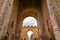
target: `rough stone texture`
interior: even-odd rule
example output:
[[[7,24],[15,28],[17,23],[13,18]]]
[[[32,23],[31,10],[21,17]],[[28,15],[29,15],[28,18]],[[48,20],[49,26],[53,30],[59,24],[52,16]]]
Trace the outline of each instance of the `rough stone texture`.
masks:
[[[1,12],[3,8],[3,6],[4,0],[0,0],[0,29],[1,31],[1,27],[3,23],[2,20],[3,22]]]
[[[1,11],[1,10],[3,6],[4,0],[0,0],[0,13]]]
[[[59,6],[60,2],[59,0],[54,0],[56,1],[52,1],[53,8],[56,18],[58,24],[59,32],[60,30],[60,4]]]
[[[10,34],[7,36],[8,40],[15,40],[16,39],[16,40],[21,40],[21,37],[23,37],[21,36],[22,28],[23,28],[22,25],[24,19],[29,16],[31,16],[37,19],[37,23],[38,23],[38,32],[40,33],[36,35],[39,35],[39,40],[49,40],[51,38],[52,40],[55,40],[56,39],[56,40],[60,40],[60,35],[59,35],[60,33],[59,32],[56,32],[56,29],[54,28],[56,25],[55,25],[57,22],[56,21],[55,18],[57,18],[57,20],[60,20],[59,18],[60,18],[60,16],[59,16],[59,12],[58,13],[56,13],[56,16],[54,16],[52,11],[55,11],[54,13],[55,14],[56,11],[58,11],[60,9],[57,7],[57,4],[55,5],[56,1],[53,0],[54,9],[51,8],[51,4],[50,3],[47,3],[47,1],[46,0],[40,0],[40,2],[38,1],[37,2],[33,0],[33,3],[32,0],[30,2],[29,1],[22,1],[22,2],[20,0],[14,0],[14,3],[13,0],[6,0],[4,5],[3,4],[4,8],[1,8],[2,7],[2,4],[0,4],[1,6],[0,6],[0,10],[2,10],[0,14],[0,25],[5,24],[3,26],[0,27],[3,27],[0,35],[0,37],[5,38],[1,36],[6,36],[7,35],[7,33]],[[49,12],[50,9],[52,10]],[[29,5],[28,5],[28,2],[29,2]],[[32,3],[30,4],[30,2],[32,2]],[[34,31],[36,31],[35,28]],[[50,7],[47,6],[49,5]],[[38,6],[37,4],[39,4]],[[50,8],[50,9],[47,8]],[[38,3],[36,4],[36,3]],[[31,5],[31,4],[33,4]],[[49,4],[47,5],[47,4]],[[14,5],[12,6],[12,5]],[[11,10],[11,9],[13,9]],[[58,23],[58,24],[60,24]],[[0,2],[1,2],[1,1]],[[20,2],[21,2],[21,3]],[[35,3],[36,2],[36,3]],[[58,2],[59,3],[59,2]],[[40,3],[40,4],[39,3]],[[30,6],[29,5],[30,5]],[[58,8],[58,9],[57,8]],[[56,10],[57,9],[57,10]],[[51,13],[51,14],[50,14]],[[55,21],[55,22],[54,22]],[[59,22],[59,21],[58,21]],[[54,22],[54,23],[53,23]],[[56,23],[55,22],[56,22]],[[27,30],[27,29],[26,29]],[[23,34],[22,35],[23,35]]]
[[[0,18],[0,22],[2,26],[1,27],[0,38],[4,35],[5,35],[4,32],[5,34],[7,29],[5,28],[9,25],[7,25],[9,21],[10,16],[9,15],[11,14],[12,4],[13,0],[9,1],[11,0],[4,0],[4,4],[1,10],[2,10],[0,14],[1,15]],[[6,18],[7,18],[7,19],[6,20]],[[2,25],[2,23],[3,23],[3,24]]]
[[[48,2],[47,0],[48,6],[48,7],[50,15],[51,21],[53,25],[53,28],[56,40],[60,40],[60,39],[59,36],[60,38],[59,26],[59,21],[58,21],[60,18],[59,14],[60,16],[59,11],[59,5],[60,7],[59,2],[58,0],[49,0]],[[57,5],[58,5],[58,6],[57,7]]]
[[[55,40],[60,40],[60,5],[58,4],[60,4],[59,0],[55,0],[54,5],[53,3],[54,10],[56,17],[57,22],[58,26],[57,32],[56,33],[56,37],[57,39]]]

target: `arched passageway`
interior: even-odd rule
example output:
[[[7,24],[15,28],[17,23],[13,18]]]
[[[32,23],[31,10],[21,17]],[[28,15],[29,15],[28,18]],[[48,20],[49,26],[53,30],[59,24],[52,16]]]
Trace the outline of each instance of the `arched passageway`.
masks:
[[[33,38],[31,40],[33,39],[33,40],[55,40],[54,31],[53,31],[53,27],[51,21],[46,0],[14,0],[14,2],[13,2],[13,7],[12,7],[12,10],[10,15],[9,22],[8,22],[8,25],[9,27],[6,28],[7,29],[7,31],[5,31],[5,33],[8,32],[9,33],[9,40],[14,39],[14,40],[27,40],[27,33],[29,30],[32,30],[33,33]],[[33,21],[30,22],[30,21],[28,21],[29,23],[26,22],[28,19],[27,19],[28,17],[33,18]],[[26,23],[28,24],[27,27],[23,25],[26,25]],[[33,22],[34,25],[33,26],[31,22]],[[26,18],[26,21],[25,21],[25,18]],[[8,1],[10,3],[10,1]],[[29,27],[29,25],[31,26]],[[10,4],[9,5],[10,6]],[[30,24],[31,23],[31,25]],[[30,19],[31,20],[31,19]],[[35,20],[35,21],[34,20]],[[32,26],[31,25],[32,25]],[[34,25],[35,25],[35,26]],[[34,26],[34,27],[33,27]],[[5,34],[4,34],[5,35]],[[13,35],[14,35],[14,36]],[[13,37],[12,37],[13,36]]]
[[[38,27],[36,27],[30,26],[32,27],[26,26],[28,27],[24,27],[22,28],[21,37],[22,40],[36,40],[34,39],[38,40],[39,38],[39,36]]]
[[[33,36],[33,31],[28,31],[27,34],[28,40],[31,40]]]

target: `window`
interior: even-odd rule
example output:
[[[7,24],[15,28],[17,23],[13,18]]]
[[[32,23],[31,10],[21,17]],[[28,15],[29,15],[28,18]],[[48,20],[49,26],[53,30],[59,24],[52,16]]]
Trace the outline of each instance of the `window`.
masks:
[[[4,36],[5,37],[1,39],[3,40],[8,40],[7,36]]]
[[[49,25],[48,20],[46,20],[47,24],[48,27]]]
[[[50,29],[48,28],[49,33],[50,31]]]
[[[11,28],[13,28],[13,22],[12,20]]]

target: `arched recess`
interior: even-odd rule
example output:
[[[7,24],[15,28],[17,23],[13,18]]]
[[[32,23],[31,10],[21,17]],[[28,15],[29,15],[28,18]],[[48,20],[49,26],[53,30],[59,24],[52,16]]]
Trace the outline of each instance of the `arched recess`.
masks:
[[[31,30],[30,29],[27,33],[27,39],[30,40],[33,38],[33,31]]]
[[[18,14],[20,15],[18,19],[19,23],[20,21],[19,25],[22,26],[23,22],[23,20],[27,17],[31,16],[37,19],[37,25],[39,26],[41,22],[42,18],[41,20],[41,14],[40,16],[41,13],[39,12],[41,11],[33,8],[28,8],[26,9],[25,9],[21,12]]]
[[[33,28],[35,27],[23,27],[22,30],[21,34],[21,38],[24,39],[24,38],[28,40],[27,33],[27,32],[32,31],[33,33],[32,38],[30,39],[34,39],[32,40],[40,38],[39,37],[38,27]]]
[[[42,27],[42,19],[40,10],[38,10],[34,8],[29,8],[22,10],[19,14],[18,18],[18,22],[17,25],[20,31],[22,30],[22,28],[23,20],[27,17],[31,16],[35,18],[36,20],[37,18],[37,24],[39,28],[39,32],[40,36],[42,32],[41,33],[42,29],[41,31]]]

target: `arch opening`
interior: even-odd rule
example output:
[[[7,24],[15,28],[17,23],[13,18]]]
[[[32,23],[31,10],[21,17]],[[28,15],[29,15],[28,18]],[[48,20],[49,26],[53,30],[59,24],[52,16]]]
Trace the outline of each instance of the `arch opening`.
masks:
[[[31,40],[33,36],[33,31],[29,30],[27,33],[28,40]]]
[[[34,17],[28,16],[30,17],[26,17],[23,21],[23,27],[26,26],[37,26],[37,21]]]

